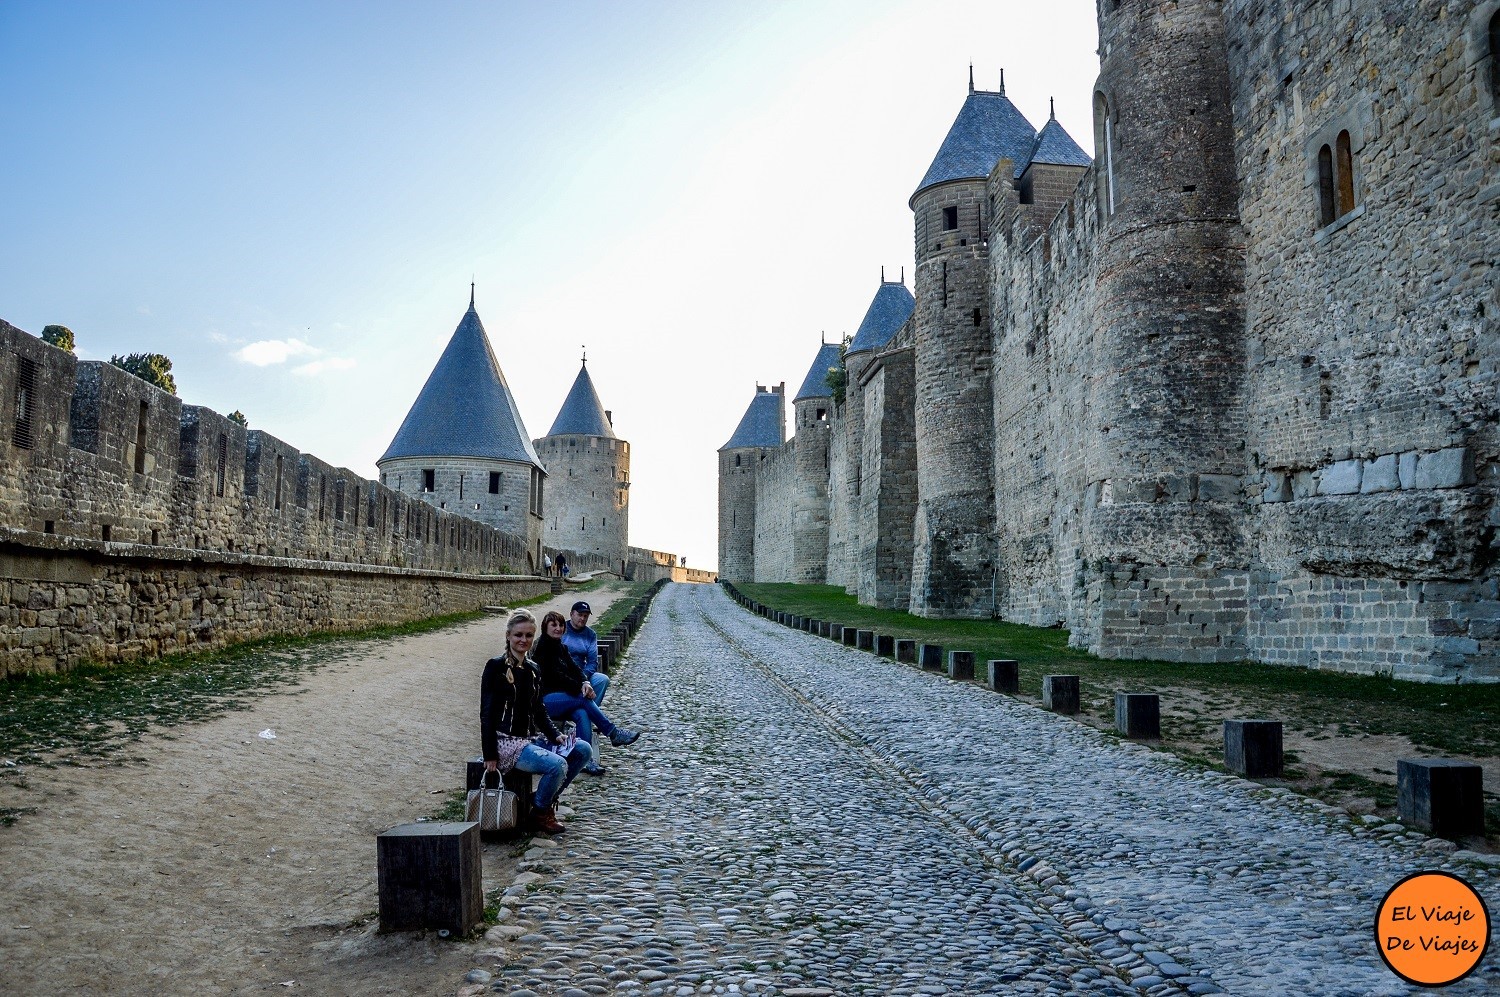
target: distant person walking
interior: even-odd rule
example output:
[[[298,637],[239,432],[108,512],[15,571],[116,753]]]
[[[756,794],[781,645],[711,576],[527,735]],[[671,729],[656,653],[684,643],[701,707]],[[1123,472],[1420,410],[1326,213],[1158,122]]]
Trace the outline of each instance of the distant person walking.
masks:
[[[558,572],[564,578],[568,577],[569,569],[565,555],[560,552],[555,562]]]
[[[553,570],[553,562],[550,555],[544,554],[543,560],[544,574],[550,576]]]

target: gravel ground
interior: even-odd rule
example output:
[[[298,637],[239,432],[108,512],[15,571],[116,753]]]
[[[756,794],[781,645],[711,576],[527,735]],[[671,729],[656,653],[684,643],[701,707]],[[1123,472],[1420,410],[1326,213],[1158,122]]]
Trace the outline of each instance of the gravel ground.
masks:
[[[535,839],[519,865],[523,871],[460,992],[530,995],[727,993],[813,995],[1218,993],[1363,995],[1416,993],[1385,968],[1375,949],[1372,921],[1385,891],[1413,870],[1442,868],[1464,875],[1498,911],[1497,870],[1397,825],[1369,825],[1322,804],[1228,776],[1192,770],[1173,758],[993,693],[781,627],[738,608],[718,587],[673,585],[660,594],[608,701],[607,713],[650,731],[635,747],[606,751],[610,775],[569,790],[572,831],[554,840]],[[1493,949],[1478,971],[1447,991],[1468,996],[1500,988],[1500,962]]]

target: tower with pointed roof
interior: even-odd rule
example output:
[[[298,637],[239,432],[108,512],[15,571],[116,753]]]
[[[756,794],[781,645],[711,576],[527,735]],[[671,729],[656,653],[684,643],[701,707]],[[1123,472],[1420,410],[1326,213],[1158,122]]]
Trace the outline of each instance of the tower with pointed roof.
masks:
[[[823,342],[793,400],[794,436],[796,441],[790,581],[821,585],[827,580],[829,524],[829,452],[834,399],[828,380],[829,372],[839,366],[841,344]]]
[[[470,305],[383,456],[377,462],[382,484],[429,504],[527,538],[528,565],[515,565],[515,570],[535,570],[540,566],[545,469],[531,442],[508,385],[474,305],[472,290]]]
[[[732,582],[755,581],[755,542],[757,519],[757,472],[761,464],[785,442],[784,383],[773,386],[757,385],[756,392],[730,439],[719,449],[719,537],[718,568],[720,578]]]
[[[545,547],[555,551],[597,555],[619,568],[627,556],[630,471],[630,444],[614,433],[611,413],[603,408],[584,358],[572,386],[547,435],[535,442],[536,450],[548,471],[549,490],[543,535]]]

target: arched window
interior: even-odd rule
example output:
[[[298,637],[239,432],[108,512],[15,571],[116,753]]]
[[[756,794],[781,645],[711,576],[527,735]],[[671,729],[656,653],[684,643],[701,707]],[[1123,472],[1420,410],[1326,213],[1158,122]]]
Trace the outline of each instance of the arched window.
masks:
[[[1115,213],[1116,199],[1113,156],[1113,127],[1110,108],[1106,97],[1101,93],[1095,93],[1095,140],[1098,169],[1097,175],[1099,205],[1103,216],[1107,217]]]
[[[1336,140],[1337,152],[1338,204],[1338,214],[1341,216],[1353,210],[1356,205],[1350,133],[1345,130],[1340,132]]]
[[[1318,175],[1320,212],[1319,225],[1329,225],[1336,217],[1334,193],[1333,159],[1330,147],[1325,144],[1320,149],[1318,155]]]

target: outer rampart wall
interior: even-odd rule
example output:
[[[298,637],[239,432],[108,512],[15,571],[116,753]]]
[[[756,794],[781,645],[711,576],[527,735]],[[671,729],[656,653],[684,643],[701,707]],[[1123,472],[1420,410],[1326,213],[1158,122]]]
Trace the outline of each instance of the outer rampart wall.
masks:
[[[754,580],[764,582],[790,582],[796,580],[794,572],[797,474],[797,437],[792,438],[774,450],[766,450],[756,474],[756,515],[754,549]]]

